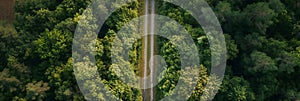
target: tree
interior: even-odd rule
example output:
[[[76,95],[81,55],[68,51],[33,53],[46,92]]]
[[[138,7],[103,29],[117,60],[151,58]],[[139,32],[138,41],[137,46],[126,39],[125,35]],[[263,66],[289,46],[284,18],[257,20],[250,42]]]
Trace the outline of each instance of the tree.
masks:
[[[28,83],[26,86],[27,95],[26,93],[26,99],[31,100],[37,100],[42,101],[46,96],[46,91],[49,90],[48,83],[44,83],[43,81],[39,81],[39,82]]]
[[[220,88],[219,97],[218,94],[215,100],[219,100],[226,99],[234,101],[244,101],[255,100],[255,97],[253,92],[252,92],[249,84],[248,81],[247,81],[241,77],[239,77],[235,76],[231,77],[227,75],[226,77],[225,75],[224,82],[222,83],[222,87],[221,90]]]

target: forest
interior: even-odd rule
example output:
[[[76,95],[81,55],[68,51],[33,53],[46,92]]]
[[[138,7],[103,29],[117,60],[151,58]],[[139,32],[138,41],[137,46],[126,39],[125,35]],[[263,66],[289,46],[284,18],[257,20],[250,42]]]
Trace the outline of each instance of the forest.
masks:
[[[125,5],[119,5],[114,2],[121,2],[126,0],[15,0],[14,11],[14,22],[0,21],[0,101],[83,101],[87,100],[110,101],[106,98],[114,98],[124,101],[147,101],[144,90],[132,87],[123,81],[124,78],[136,83],[137,79],[131,78],[129,73],[115,70],[115,67],[125,67],[139,76],[143,76],[143,57],[145,47],[143,38],[128,44],[132,40],[118,39],[118,36],[130,37],[140,33],[127,34],[118,32],[125,26],[133,20],[141,16],[146,15],[145,0],[133,0]],[[188,32],[195,45],[199,60],[197,66],[198,71],[190,72],[180,72],[182,68],[193,68],[191,67],[182,67],[182,59],[180,51],[172,41],[163,37],[155,36],[155,55],[161,56],[156,58],[164,64],[163,75],[158,77],[160,82],[152,88],[154,92],[154,100],[158,101],[173,94],[179,80],[195,85],[194,90],[190,93],[185,92],[183,87],[180,92],[174,92],[183,95],[188,95],[187,101],[211,100],[216,101],[300,101],[300,0],[190,0],[199,2],[182,1],[196,9],[207,9],[194,6],[201,1],[206,1],[214,13],[222,28],[226,46],[226,67],[224,77],[219,78],[211,73],[212,61],[212,51],[214,47],[210,47],[210,41],[202,27],[191,13],[177,5],[167,2],[177,0],[155,0],[155,14],[165,16],[177,22]],[[75,33],[82,32],[91,33],[88,28],[100,30],[92,47],[80,46],[74,53],[74,44],[85,41],[88,39],[74,40]],[[91,59],[78,53],[93,54],[95,59],[95,69],[74,71],[76,67],[86,67],[94,64],[89,62],[79,62]],[[103,22],[103,26],[99,28],[93,24],[105,19],[102,15],[107,14],[111,8],[118,8]],[[183,75],[190,75],[199,74],[195,83],[189,78],[179,78]],[[93,70],[97,71],[100,80],[93,80],[93,75],[88,72]],[[126,46],[117,49],[112,47],[116,42]],[[171,24],[166,23],[162,28],[174,28]],[[80,29],[79,23],[87,25],[87,29]],[[127,59],[120,56],[125,52],[129,53]],[[95,14],[87,16],[88,12],[95,10]],[[95,7],[91,9],[86,9],[95,2]],[[142,29],[141,26],[131,26],[130,28]],[[82,18],[92,22],[80,22]],[[85,80],[84,84],[79,84],[79,80]],[[99,83],[104,84],[105,88],[99,87]],[[180,40],[182,37],[174,37],[174,40]],[[169,101],[182,99],[175,97]],[[172,33],[164,32],[168,34],[176,34],[176,31]],[[186,49],[190,49],[189,45],[185,45]],[[206,85],[214,85],[206,89]],[[145,59],[150,61],[150,56]],[[86,52],[90,49],[94,52]]]

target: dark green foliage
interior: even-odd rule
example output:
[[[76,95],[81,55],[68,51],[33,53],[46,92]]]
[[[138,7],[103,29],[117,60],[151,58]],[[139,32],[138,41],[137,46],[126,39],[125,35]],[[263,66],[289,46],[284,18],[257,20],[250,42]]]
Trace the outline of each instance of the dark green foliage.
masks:
[[[226,39],[227,55],[227,66],[225,75],[220,89],[214,100],[219,101],[250,101],[255,100],[262,101],[266,100],[271,101],[277,100],[292,101],[300,100],[300,0],[206,0],[212,8],[220,22]],[[73,64],[72,51],[72,43],[75,29],[79,18],[84,17],[87,19],[93,19],[93,16],[85,16],[81,15],[86,8],[91,2],[91,0],[16,0],[15,10],[16,20],[13,25],[2,21],[0,23],[0,101],[24,101],[28,100],[41,101],[68,100],[86,100],[78,87],[74,74],[73,65],[86,66],[91,63],[81,63]],[[117,97],[125,101],[142,101],[142,90],[128,86],[116,74],[122,74],[121,70],[118,72],[111,70],[116,66],[122,66],[128,64],[131,70],[138,74],[142,51],[142,40],[136,41],[131,48],[126,50],[129,54],[129,59],[127,62],[117,54],[112,54],[112,43],[116,36],[117,32],[127,23],[133,19],[142,15],[144,11],[144,0],[138,0],[122,7],[116,10],[106,21],[96,41],[95,51],[96,65],[102,79],[97,82],[89,81],[83,86],[91,92],[97,92],[97,83],[103,82],[108,89]],[[200,60],[199,79],[197,82],[191,82],[189,78],[181,78],[186,82],[193,83],[197,85],[189,99],[191,101],[198,101],[200,98],[207,99],[211,96],[209,92],[217,90],[214,86],[208,89],[204,89],[206,85],[216,85],[222,83],[217,81],[217,76],[210,75],[211,57],[211,52],[208,38],[201,27],[190,13],[183,9],[175,5],[159,0],[157,0],[156,14],[167,16],[180,24],[188,31],[195,43],[198,50]],[[155,87],[155,99],[158,100],[172,94],[173,89],[175,88],[180,76],[189,74],[185,72],[180,72],[181,66],[181,61],[179,53],[175,46],[171,41],[161,37],[156,37],[157,55],[161,55],[166,63],[165,75],[161,78],[161,82]],[[108,9],[119,5],[101,4],[96,7]],[[111,60],[112,55],[122,62],[122,64],[113,64]],[[92,94],[91,96],[102,100],[106,100],[102,94]],[[107,13],[107,11],[100,11],[94,15],[99,15]],[[87,51],[86,47],[81,47],[78,51]],[[77,58],[88,59],[88,58],[74,54]],[[118,39],[119,44],[125,44],[122,39]],[[202,96],[206,91],[209,95]],[[124,78],[130,74],[123,74]],[[213,76],[210,80],[208,76]],[[182,95],[187,94],[182,91]]]

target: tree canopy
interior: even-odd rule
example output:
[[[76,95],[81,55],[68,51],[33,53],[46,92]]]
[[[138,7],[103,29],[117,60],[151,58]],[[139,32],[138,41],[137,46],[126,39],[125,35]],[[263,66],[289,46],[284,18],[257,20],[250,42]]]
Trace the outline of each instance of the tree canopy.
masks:
[[[267,100],[268,101],[278,100],[283,101],[300,101],[300,0],[205,0],[211,7],[220,22],[226,40],[227,56],[227,64],[225,75],[222,82],[218,82],[218,77],[210,74],[211,64],[211,51],[210,42],[203,29],[193,16],[189,12],[178,6],[161,0],[156,0],[156,14],[166,16],[176,21],[185,28],[195,43],[200,60],[199,68],[199,72],[180,72],[181,68],[192,68],[190,67],[181,67],[181,61],[179,51],[172,42],[173,41],[156,35],[156,55],[160,55],[165,62],[164,75],[159,78],[161,81],[155,88],[155,100],[159,100],[172,94],[177,82],[181,79],[185,82],[197,85],[189,97],[189,101],[209,100],[210,94],[219,89],[213,100],[220,101],[224,100],[235,101]],[[145,2],[141,0],[134,1],[126,5],[123,5],[110,15],[100,30],[97,37],[95,46],[96,70],[102,79],[96,82],[88,81],[83,86],[89,93],[88,97],[84,97],[76,81],[73,69],[74,65],[79,66],[88,66],[92,63],[81,62],[73,65],[72,48],[73,38],[79,19],[84,18],[97,22],[94,16],[86,16],[82,15],[84,11],[93,0],[16,0],[15,7],[15,20],[13,24],[8,23],[0,20],[0,101],[28,101],[79,100],[92,100],[88,98],[95,98],[98,100],[107,100],[105,94],[93,92],[100,92],[97,83],[102,82],[109,91],[118,98],[125,101],[142,101],[143,97],[142,90],[131,87],[122,81],[121,78],[137,81],[121,71],[114,70],[115,67],[123,67],[128,66],[128,69],[140,76],[143,46],[142,45],[142,39],[134,42],[130,47],[122,47],[118,50],[113,50],[112,45],[114,40],[123,45],[129,45],[122,39],[118,39],[117,33],[128,23],[133,19],[143,15]],[[194,73],[200,73],[197,82],[192,82],[191,78],[179,78],[183,75],[188,75]],[[122,54],[122,49],[129,53],[128,60],[124,59],[118,54],[113,54],[112,51],[117,51]],[[98,8],[107,9],[119,6],[119,5],[99,3]],[[120,63],[115,65],[111,59],[113,55]],[[205,89],[205,85],[217,85],[221,84],[220,89],[215,86]],[[98,12],[95,16],[108,13],[106,10]],[[79,79],[83,79],[91,74],[80,75]],[[79,51],[86,51],[88,47],[80,47]],[[119,33],[126,38],[131,36],[125,33]],[[83,57],[79,55],[74,55],[83,59],[91,59],[88,57]],[[181,95],[188,95],[182,90]],[[173,27],[167,24],[163,27]],[[180,39],[182,37],[172,37]],[[117,76],[122,73],[121,77]],[[135,28],[139,26],[131,26]]]

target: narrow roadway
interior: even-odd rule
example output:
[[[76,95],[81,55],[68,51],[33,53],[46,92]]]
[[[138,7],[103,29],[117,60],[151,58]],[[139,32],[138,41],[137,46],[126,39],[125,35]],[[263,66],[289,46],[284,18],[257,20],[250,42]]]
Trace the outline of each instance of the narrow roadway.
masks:
[[[144,65],[144,69],[143,67],[144,74],[143,72],[144,77],[147,77],[148,72],[147,71],[147,67],[149,66],[150,70],[150,82],[144,79],[144,85],[143,83],[144,88],[147,88],[147,85],[150,83],[150,94],[147,94],[147,89],[144,89],[143,92],[143,101],[148,101],[147,99],[148,97],[146,96],[150,96],[150,101],[154,101],[154,94],[153,87],[154,87],[153,83],[154,65],[154,60],[150,60],[149,63],[150,61],[149,65],[148,64],[148,37],[149,21],[149,11],[148,13],[149,5],[149,0],[145,0],[145,14],[144,36],[144,59],[143,57]],[[151,4],[150,25],[150,59],[154,59],[154,34],[155,28],[154,30],[155,22],[155,0],[151,0]]]

